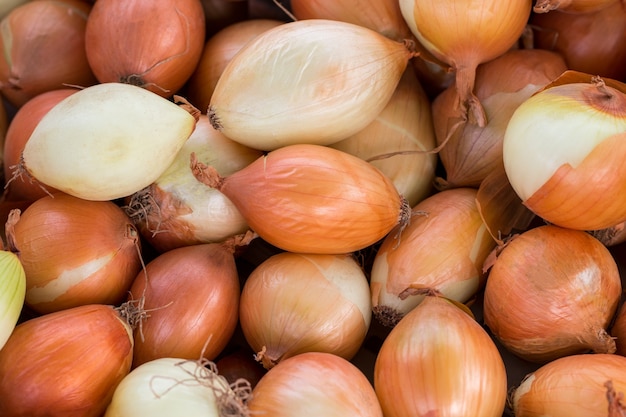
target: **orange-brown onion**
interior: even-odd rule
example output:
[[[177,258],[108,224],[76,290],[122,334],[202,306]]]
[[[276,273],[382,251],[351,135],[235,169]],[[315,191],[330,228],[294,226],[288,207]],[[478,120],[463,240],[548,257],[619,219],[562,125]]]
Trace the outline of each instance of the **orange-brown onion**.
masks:
[[[592,13],[603,9],[617,3],[621,2],[623,0],[537,0],[533,8],[534,13],[546,13],[555,10],[570,13]]]
[[[224,69],[236,53],[247,43],[263,32],[285,22],[272,19],[250,19],[228,25],[210,37],[205,44],[198,64],[184,87],[187,99],[205,115],[207,112],[210,100],[218,80]],[[229,0],[219,0],[228,4]]]
[[[143,87],[164,97],[171,96],[181,88],[192,74],[200,58],[205,40],[205,17],[200,0],[137,0],[130,2],[121,2],[114,0],[98,0],[94,5],[87,22],[85,34],[85,45],[88,61],[96,77],[101,83],[112,82],[123,82]]]
[[[321,145],[299,144],[286,146],[270,152],[236,173],[221,178],[200,163],[192,163],[196,177],[205,183],[218,189],[232,201],[247,221],[251,229],[269,243],[286,251],[305,253],[345,254],[365,248],[377,242],[397,225],[406,222],[410,208],[391,180],[371,164],[347,153]]]
[[[401,78],[395,91],[387,105],[371,123],[355,135],[328,146],[352,154],[371,163],[393,181],[399,193],[406,198],[411,207],[431,194],[437,166],[437,155],[432,151],[435,146],[435,138],[431,110],[431,104],[412,68],[408,68]]]
[[[206,115],[200,115],[194,130],[183,146],[170,166],[154,183],[126,198],[127,204],[124,208],[146,241],[160,253],[174,248],[194,244],[220,242],[248,230],[248,225],[232,202],[218,190],[207,187],[196,180],[189,167],[190,154],[195,152],[198,159],[212,166],[222,175],[229,175],[243,168],[261,156],[261,152],[244,146],[227,138],[217,130],[213,129]]]
[[[383,417],[382,411],[374,390],[370,382],[360,369],[344,358],[327,352],[305,352],[287,359],[270,369],[255,386],[248,404],[250,416],[263,415],[275,417],[295,417],[304,415],[315,415],[330,417]]]
[[[7,101],[16,107],[20,107],[31,98],[46,91],[63,88],[70,84],[85,87],[95,84],[97,81],[88,63],[85,48],[85,35],[87,21],[92,5],[86,2],[77,0],[43,0],[27,2],[13,9],[0,23],[1,30],[0,91]]]
[[[484,321],[498,340],[511,352],[528,361],[543,363],[563,356],[591,351],[598,353],[615,353],[615,342],[606,331],[617,309],[622,289],[618,268],[613,256],[603,244],[586,232],[562,228],[552,225],[543,225],[528,230],[512,238],[501,250],[489,272],[484,293]]]
[[[132,331],[127,322],[113,306],[96,304],[72,308],[30,319],[18,325],[0,352],[0,416],[56,417],[98,417],[102,416],[118,384],[130,372],[133,349]]]
[[[257,354],[257,358],[267,370],[288,358],[301,353],[312,351],[328,352],[351,360],[360,348],[368,331],[371,320],[371,305],[369,297],[369,287],[363,270],[352,255],[302,254],[284,252],[272,256],[255,268],[244,284],[240,302],[240,326],[249,345]]]
[[[611,383],[612,387],[618,395],[626,393],[626,358],[620,355],[600,354],[578,354],[557,359],[545,364],[529,375],[512,391],[511,400],[511,407],[516,417],[576,417],[607,416],[616,417],[624,414],[606,414],[609,407],[609,400],[607,396],[607,382]]]
[[[622,303],[616,314],[613,322],[610,329],[610,335],[615,339],[616,349],[615,353],[626,357],[626,304]]]
[[[247,347],[243,347],[231,352],[226,352],[217,359],[215,363],[219,373],[222,376],[231,384],[233,384],[242,379],[250,383],[251,388],[254,388],[263,375],[268,371],[264,367],[255,360],[253,351]]]
[[[60,101],[79,90],[72,88],[61,88],[39,94],[29,100],[15,112],[7,129],[4,145],[3,163],[4,175],[7,181],[5,199],[16,201],[34,201],[56,191],[53,187],[42,187],[38,182],[29,180],[20,176],[12,179],[14,166],[18,164],[26,142],[43,116]]]
[[[56,193],[41,198],[31,204],[20,215],[19,210],[9,215],[6,233],[26,272],[26,305],[40,313],[46,313],[87,304],[117,304],[125,299],[128,290],[141,266],[141,244],[137,230],[121,208],[111,201],[88,201],[62,193]]]
[[[475,94],[482,104],[487,116],[487,123],[483,127],[463,121],[456,104],[458,100],[457,88],[454,83],[435,98],[432,103],[432,111],[437,142],[442,148],[438,153],[445,172],[445,178],[439,180],[439,186],[443,188],[468,186],[477,187],[488,174],[502,164],[502,141],[508,121],[519,104],[567,70],[565,62],[558,53],[539,49],[514,49],[489,62],[479,65],[476,72],[475,87]]]
[[[484,285],[483,263],[496,244],[484,224],[475,202],[477,194],[476,188],[457,188],[439,192],[423,200],[413,208],[410,224],[402,231],[393,231],[389,233],[376,253],[372,267],[370,285],[374,317],[384,325],[392,327],[406,314],[422,301],[427,293],[435,292],[460,302],[467,302]]]
[[[465,310],[449,300],[439,296],[428,296],[423,302],[405,316],[390,332],[383,342],[376,359],[374,371],[374,386],[386,417],[472,416],[491,417],[500,417],[504,410],[507,394],[507,376],[504,362],[494,342],[476,320]]]
[[[558,10],[543,14],[533,13],[528,21],[532,29],[535,48],[550,50],[560,53],[564,57],[569,69],[610,78],[626,80],[626,4],[622,1],[616,1],[611,5],[593,13],[579,13],[575,14],[562,12]]]
[[[149,317],[135,331],[135,341],[133,360],[133,367],[157,358],[170,357],[194,360],[201,358],[212,360],[224,349],[234,332],[237,324],[240,289],[239,280],[232,249],[224,245],[215,243],[187,246],[171,250],[159,255],[147,264],[145,270],[138,273],[129,291],[129,299],[141,303],[144,309],[149,312]]]
[[[199,0],[202,4],[205,16],[205,20],[206,26],[205,35],[209,37],[231,24],[233,24],[251,18],[249,11],[249,0]]]

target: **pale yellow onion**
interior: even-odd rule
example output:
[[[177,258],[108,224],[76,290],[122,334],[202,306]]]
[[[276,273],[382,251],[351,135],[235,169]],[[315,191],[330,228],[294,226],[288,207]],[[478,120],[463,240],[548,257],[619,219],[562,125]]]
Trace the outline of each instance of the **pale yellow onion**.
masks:
[[[513,391],[511,397],[511,404],[515,417],[605,417],[609,406],[606,383],[610,381],[616,393],[626,394],[626,358],[620,355],[608,354],[579,354],[565,357],[551,361],[527,376]]]
[[[355,24],[321,19],[310,19],[287,23],[265,31],[246,44],[228,64],[219,79],[212,96],[208,112],[214,126],[229,138],[256,149],[271,150],[290,144],[308,143],[327,145],[345,138],[359,131],[372,121],[388,102],[413,54],[404,43],[391,40],[375,31]]]
[[[30,0],[5,0],[0,3],[0,20],[4,18],[11,10],[29,1]]]
[[[423,302],[410,312],[392,329],[379,350],[374,369],[374,386],[386,417],[476,416],[485,417],[501,417],[504,410],[507,394],[507,376],[504,362],[495,344],[488,334],[470,314],[449,300],[435,296],[428,296]]]
[[[373,387],[361,370],[345,359],[333,354],[324,352],[306,352],[286,359],[268,371],[259,381],[253,390],[248,405],[250,416],[297,417],[348,417],[383,417],[382,411]]]
[[[351,360],[364,342],[371,320],[371,307],[368,283],[363,270],[352,255],[304,254],[284,252],[270,257],[255,268],[245,282],[241,296],[239,317],[242,330],[249,345],[257,354],[257,358],[267,370],[281,361],[303,352],[316,351],[331,353]]]
[[[189,167],[190,154],[195,153],[198,159],[212,166],[222,175],[229,175],[243,168],[261,156],[261,152],[247,147],[229,139],[211,126],[206,115],[200,115],[194,131],[178,153],[175,159],[163,174],[151,185],[135,193],[127,199],[126,211],[132,219],[144,238],[156,249],[161,252],[185,245],[204,243],[220,242],[248,230],[247,222],[229,199],[217,189],[207,187],[196,180]]]
[[[502,142],[507,123],[517,107],[534,93],[545,86],[568,69],[560,54],[542,49],[515,49],[506,52],[497,58],[486,63],[479,65],[476,71],[475,94],[482,104],[487,116],[487,124],[480,126],[464,121],[456,105],[459,99],[455,83],[433,99],[432,108],[437,144],[442,147],[438,154],[445,171],[445,178],[438,181],[441,188],[471,186],[476,187],[497,167],[502,165]]]
[[[516,44],[523,32],[531,12],[532,0],[512,0],[508,1],[492,0],[438,0],[400,0],[401,11],[410,28],[419,41],[436,57],[448,64],[455,70],[456,87],[459,94],[459,105],[463,114],[472,122],[482,126],[486,123],[486,116],[480,102],[473,93],[476,69],[478,65],[498,57]]]
[[[548,222],[564,227],[582,230],[595,230],[613,226],[626,220],[626,166],[623,162],[626,158],[626,94],[599,78],[584,74],[589,82],[574,82],[550,86],[540,91],[525,101],[516,109],[507,126],[503,141],[503,160],[506,173],[512,186],[527,207]]]
[[[9,251],[3,250],[0,253],[0,351],[13,331],[19,319],[24,303],[26,285],[26,281],[24,269],[17,255]]]
[[[23,149],[23,169],[43,185],[48,185],[73,196],[89,200],[111,200],[130,195],[154,182],[170,165],[178,152],[193,131],[196,120],[188,110],[143,88],[121,83],[104,83],[88,87],[64,99],[47,112],[38,124]]]
[[[393,181],[399,193],[405,197],[412,207],[431,193],[437,162],[437,155],[430,151],[436,147],[430,103],[413,69],[407,68],[395,91],[387,105],[372,122],[356,134],[328,146],[354,155],[369,162],[380,170]]]
[[[603,244],[584,231],[567,229],[552,225],[542,225],[528,230],[512,238],[501,248],[489,272],[484,292],[483,319],[494,336],[511,352],[528,361],[543,363],[568,355],[592,351],[598,353],[615,353],[616,347],[615,342],[606,331],[619,305],[622,288],[618,267],[611,253]]]
[[[105,412],[104,417],[131,417],[142,416],[165,417],[178,417],[182,413],[189,417],[220,417],[224,415],[220,405],[225,405],[219,402],[231,397],[230,405],[235,404],[245,411],[245,407],[223,377],[219,375],[215,367],[204,367],[205,363],[186,359],[168,357],[151,360],[134,369],[124,377],[115,390],[113,397]],[[244,417],[246,414],[227,414],[232,417],[239,416]]]
[[[439,192],[423,200],[414,207],[410,224],[399,234],[393,231],[386,236],[375,257],[372,268],[370,285],[374,315],[378,321],[388,326],[394,326],[406,314],[421,302],[427,293],[436,292],[460,302],[466,302],[475,294],[484,282],[482,266],[487,256],[496,245],[483,222],[475,202],[477,191],[471,188],[457,188]]]
[[[534,13],[546,13],[555,10],[571,13],[592,13],[603,9],[614,4],[621,2],[623,0],[537,0],[533,8]]]

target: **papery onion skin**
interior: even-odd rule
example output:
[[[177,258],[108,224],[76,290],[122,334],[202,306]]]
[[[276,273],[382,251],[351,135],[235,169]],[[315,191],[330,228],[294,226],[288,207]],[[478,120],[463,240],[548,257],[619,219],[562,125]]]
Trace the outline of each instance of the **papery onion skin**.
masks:
[[[234,333],[237,324],[240,288],[238,275],[232,251],[219,244],[202,244],[176,248],[159,255],[146,265],[146,269],[138,273],[129,291],[129,300],[142,301],[144,309],[150,311],[150,317],[135,332],[135,343],[133,359],[133,368],[149,361],[163,357],[176,357],[194,360],[202,358],[212,360],[222,351]]]
[[[362,249],[377,242],[397,225],[406,222],[409,208],[404,199],[398,193],[393,182],[372,165],[350,154],[321,145],[299,144],[286,146],[271,152],[239,171],[218,181],[215,186],[231,200],[243,215],[252,230],[269,243],[286,251],[305,253],[345,254]],[[203,168],[195,164],[196,177],[203,181],[207,181]]]
[[[22,153],[24,169],[39,182],[71,195],[88,200],[112,200],[130,195],[154,182],[168,167],[193,131],[196,120],[189,111],[143,88],[121,83],[102,83],[81,90],[67,97],[48,111],[40,121],[27,142]]]
[[[608,403],[606,383],[610,381],[616,392],[621,394],[626,393],[626,378],[624,372],[626,365],[626,358],[619,355],[598,353],[573,355],[557,359],[546,364],[527,376],[512,392],[512,408],[516,417],[576,417],[607,416]]]
[[[56,193],[35,201],[21,214],[8,235],[24,267],[26,276],[26,305],[42,314],[87,304],[118,304],[124,300],[133,280],[141,267],[141,244],[137,230],[121,208],[109,201],[87,201],[62,193]]]
[[[205,40],[205,16],[200,0],[161,0],[157,2],[149,0],[135,0],[131,2],[121,2],[114,0],[99,0],[94,5],[88,20],[85,32],[85,46],[89,63],[100,83],[118,82],[128,83],[142,87],[164,97],[170,97],[182,88],[193,72],[200,58]]]
[[[19,320],[25,297],[26,281],[24,269],[17,255],[9,251],[2,250],[0,253],[0,351],[10,336]]]
[[[487,333],[472,316],[445,298],[429,295],[423,302],[405,316],[391,331],[384,341],[377,355],[374,372],[374,386],[384,412],[385,417],[469,416],[500,417],[504,410],[507,393],[507,376],[504,362],[496,346]]]
[[[117,385],[130,370],[133,344],[132,332],[128,324],[112,306],[96,304],[71,308],[31,319],[18,325],[0,353],[0,415],[7,416],[52,417],[100,417],[109,403]]]
[[[283,252],[267,259],[250,274],[244,285],[240,302],[240,326],[249,345],[257,354],[258,359],[267,370],[281,361],[298,354],[310,351],[328,352],[349,360],[353,358],[363,343],[371,321],[371,306],[369,298],[369,287],[363,270],[351,255],[305,254]]]
[[[545,13],[555,10],[570,13],[590,13],[601,10],[609,6],[620,2],[622,0],[538,0],[534,6],[533,11],[538,14]]]
[[[248,406],[251,415],[265,415],[275,417],[293,417],[307,415],[334,417],[382,417],[382,410],[372,386],[364,374],[354,365],[345,359],[333,354],[322,352],[307,352],[288,358],[268,371],[254,388]]]
[[[607,333],[607,329],[617,309],[622,289],[619,272],[615,261],[606,247],[586,232],[562,228],[554,225],[543,225],[531,229],[513,238],[502,249],[490,270],[484,293],[484,321],[496,338],[510,351],[529,362],[543,363],[568,355],[592,351],[598,353],[615,353],[615,342]]]
[[[211,99],[208,114],[215,128],[222,131],[227,137],[253,148],[268,151],[288,145],[303,143],[326,145],[336,142],[357,132],[371,122],[386,105],[413,54],[404,43],[392,40],[371,29],[344,22],[321,19],[308,19],[283,24],[262,33],[246,44],[228,64],[218,81]]]
[[[393,327],[406,314],[422,301],[427,293],[435,292],[460,302],[467,302],[484,284],[485,277],[482,271],[482,265],[496,243],[486,229],[475,202],[477,191],[472,188],[457,188],[439,192],[423,200],[413,208],[411,222],[397,237],[395,232],[389,233],[378,250],[371,271],[370,285],[374,314],[377,320],[386,326]]]
[[[626,157],[626,94],[608,85],[604,85],[601,79],[593,83],[576,82],[554,86],[538,92],[519,106],[512,116],[506,129],[503,144],[504,167],[511,185],[527,207],[547,221],[563,227],[580,230],[596,230],[614,226],[626,219],[626,166],[622,163]]]
[[[85,29],[92,5],[84,1],[72,0],[44,0],[46,1],[27,2],[13,9],[0,23],[2,59],[0,59],[0,91],[7,101],[18,108],[37,95],[50,90],[65,88],[69,85],[77,85],[83,87],[94,85],[97,81],[88,63],[85,48]]]

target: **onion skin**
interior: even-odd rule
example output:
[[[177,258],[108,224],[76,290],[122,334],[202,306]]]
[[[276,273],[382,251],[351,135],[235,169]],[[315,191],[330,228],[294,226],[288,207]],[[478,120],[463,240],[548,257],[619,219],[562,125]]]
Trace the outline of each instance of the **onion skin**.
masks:
[[[112,397],[116,386],[130,370],[133,344],[132,332],[126,322],[112,306],[96,304],[72,308],[31,319],[18,325],[0,353],[0,415],[15,417],[101,417]]]
[[[168,97],[180,90],[193,72],[200,58],[205,40],[205,16],[202,4],[199,0],[161,0],[157,2],[149,0],[137,0],[130,2],[121,2],[114,0],[98,0],[94,5],[88,20],[85,32],[85,46],[89,63],[100,83],[123,82],[143,87],[164,97]]]
[[[192,163],[197,179],[216,187],[232,201],[247,221],[251,229],[269,243],[286,251],[317,254],[344,254],[365,248],[381,239],[398,224],[403,224],[410,209],[391,181],[374,166],[352,155],[321,145],[300,144],[286,146],[271,152],[239,171],[215,182],[201,165]]]
[[[484,321],[496,338],[510,351],[520,357],[531,362],[543,363],[568,355],[592,351],[598,353],[615,353],[615,342],[607,333],[607,329],[617,309],[622,289],[618,268],[611,254],[605,246],[586,232],[561,228],[552,224],[533,228],[513,238],[502,249],[490,270],[484,293]]]
[[[534,6],[533,11],[538,14],[545,13],[555,10],[568,13],[583,14],[596,12],[619,2],[622,0],[538,0]]]
[[[607,416],[608,401],[606,383],[610,381],[618,394],[626,393],[626,379],[623,372],[626,367],[626,358],[620,355],[608,354],[580,354],[560,358],[544,365],[526,377],[512,393],[512,408],[516,417],[576,417]]]
[[[87,304],[118,304],[126,298],[126,294],[141,266],[140,252],[141,244],[137,230],[121,208],[112,202],[98,202],[83,200],[60,192],[33,202],[19,217],[10,232],[7,228],[7,234],[24,267],[26,275],[26,305],[42,314]]]
[[[374,386],[384,412],[385,417],[471,416],[500,417],[504,410],[507,393],[507,377],[504,363],[496,346],[485,330],[465,311],[445,298],[429,295],[423,302],[405,316],[384,340],[376,359],[374,373]]]
[[[144,303],[143,308],[149,311],[149,318],[135,330],[135,343],[133,359],[133,368],[154,359],[165,357],[174,357],[193,360],[204,358],[212,360],[222,351],[234,333],[238,318],[240,286],[233,253],[220,244],[200,244],[173,249],[158,256],[146,265],[145,271],[139,272],[130,289],[129,299]]]
[[[305,415],[317,415],[329,417],[383,417],[377,397],[369,381],[357,367],[345,359],[329,353],[319,352],[306,352],[287,359],[268,371],[255,386],[248,404],[250,415],[265,415],[275,417],[293,417]]]
[[[85,49],[85,33],[87,21],[92,5],[84,1],[72,0],[45,1],[27,2],[13,9],[0,23],[2,36],[0,60],[0,92],[11,104],[18,108],[37,95],[47,91],[63,88],[68,85],[77,85],[83,87],[91,86],[97,82],[87,60]]]
[[[615,338],[616,347],[616,351],[615,353],[626,357],[626,305],[622,303],[616,315],[611,327],[610,333],[613,338]]]

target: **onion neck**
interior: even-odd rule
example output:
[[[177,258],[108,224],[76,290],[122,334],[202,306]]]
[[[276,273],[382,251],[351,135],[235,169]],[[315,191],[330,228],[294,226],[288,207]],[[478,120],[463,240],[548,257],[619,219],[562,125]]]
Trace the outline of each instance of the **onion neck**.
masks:
[[[626,94],[610,86],[606,85],[605,81],[600,77],[593,77],[591,87],[583,91],[583,99],[586,104],[602,112],[621,119],[626,118]]]
[[[589,340],[585,340],[589,345],[594,353],[605,353],[612,354],[616,352],[616,345],[615,340],[612,336],[608,334],[606,330],[602,328],[589,332]]]
[[[487,121],[485,110],[473,91],[474,89],[477,65],[471,65],[457,68],[455,77],[456,87],[459,97],[459,104],[461,112],[469,123],[483,127],[486,125]]]

